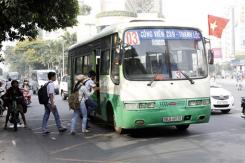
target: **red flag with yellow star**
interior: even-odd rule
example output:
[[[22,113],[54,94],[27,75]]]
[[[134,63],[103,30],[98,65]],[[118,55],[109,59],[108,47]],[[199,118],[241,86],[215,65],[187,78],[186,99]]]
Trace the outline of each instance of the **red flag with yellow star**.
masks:
[[[209,31],[209,35],[212,35],[218,38],[221,38],[222,34],[223,31],[229,21],[229,19],[227,19],[215,16],[209,15],[208,16],[208,21]]]

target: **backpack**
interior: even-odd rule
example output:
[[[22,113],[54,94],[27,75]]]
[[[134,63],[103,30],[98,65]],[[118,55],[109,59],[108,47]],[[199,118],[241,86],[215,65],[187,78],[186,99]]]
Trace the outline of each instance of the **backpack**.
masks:
[[[79,89],[82,87],[77,85],[80,83],[77,83],[74,89],[72,94],[68,97],[68,101],[69,107],[70,109],[75,110],[80,108],[79,93]]]
[[[39,103],[44,105],[47,104],[48,104],[49,98],[47,90],[47,87],[50,82],[47,83],[38,90],[38,95]]]

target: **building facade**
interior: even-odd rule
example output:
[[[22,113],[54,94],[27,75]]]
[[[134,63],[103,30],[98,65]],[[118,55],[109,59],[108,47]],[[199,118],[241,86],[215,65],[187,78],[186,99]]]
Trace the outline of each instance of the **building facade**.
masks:
[[[155,13],[159,16],[157,17],[162,17],[162,0],[126,0],[125,3],[125,9],[128,11],[133,12],[138,14],[141,13]]]

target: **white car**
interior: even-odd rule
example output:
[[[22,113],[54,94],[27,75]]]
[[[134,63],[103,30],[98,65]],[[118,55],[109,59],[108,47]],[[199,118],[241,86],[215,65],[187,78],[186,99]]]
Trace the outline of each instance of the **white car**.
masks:
[[[68,84],[69,76],[66,75],[62,77],[60,84],[60,92],[63,99],[64,100],[66,100],[68,96]]]
[[[230,110],[234,109],[234,98],[229,91],[225,89],[218,85],[211,85],[210,88],[210,92],[211,106],[211,110],[213,111],[217,110],[222,112],[222,113],[226,114],[230,112]]]

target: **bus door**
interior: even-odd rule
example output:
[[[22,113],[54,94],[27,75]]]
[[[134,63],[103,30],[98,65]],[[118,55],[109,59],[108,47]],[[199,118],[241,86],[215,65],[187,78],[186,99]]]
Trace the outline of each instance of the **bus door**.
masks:
[[[100,55],[101,51],[99,49],[95,51],[96,58],[95,56],[96,62],[95,60],[96,64],[96,69],[95,67],[96,75],[96,83],[97,87],[100,87]],[[100,97],[101,97],[100,95],[100,91],[98,91],[96,92],[97,104],[98,104],[97,113],[101,115],[102,111],[101,113]]]

